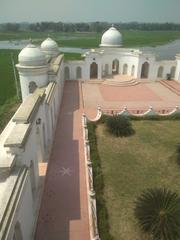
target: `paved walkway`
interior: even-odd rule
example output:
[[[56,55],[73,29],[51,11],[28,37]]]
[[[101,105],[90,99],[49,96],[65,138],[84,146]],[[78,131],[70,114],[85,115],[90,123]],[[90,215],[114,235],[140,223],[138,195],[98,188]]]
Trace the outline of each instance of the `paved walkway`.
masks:
[[[81,121],[82,113],[83,109],[80,88],[77,81],[71,82],[66,81],[62,103],[51,156],[48,167],[44,193],[43,195],[39,218],[38,221],[35,240],[89,240],[89,222],[88,217],[87,194],[84,157],[83,140],[83,135]]]

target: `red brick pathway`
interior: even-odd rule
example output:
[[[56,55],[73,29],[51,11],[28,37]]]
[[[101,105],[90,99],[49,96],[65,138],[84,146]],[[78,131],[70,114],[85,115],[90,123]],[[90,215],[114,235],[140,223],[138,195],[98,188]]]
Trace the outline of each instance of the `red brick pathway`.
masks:
[[[85,171],[84,153],[83,144],[83,137],[81,121],[82,113],[83,109],[80,88],[77,81],[71,82],[66,81],[64,90],[64,94],[59,117],[50,161],[49,162],[46,179],[45,188],[43,195],[39,218],[38,220],[35,240],[90,240],[88,215],[87,194]]]

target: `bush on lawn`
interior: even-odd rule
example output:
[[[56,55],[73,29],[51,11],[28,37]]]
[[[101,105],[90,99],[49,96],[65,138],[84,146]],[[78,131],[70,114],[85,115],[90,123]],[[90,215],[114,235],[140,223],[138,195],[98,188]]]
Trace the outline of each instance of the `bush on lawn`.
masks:
[[[110,133],[117,137],[124,137],[129,136],[133,134],[134,134],[134,130],[133,130],[131,122],[127,117],[118,115],[114,115],[116,116],[112,116],[108,118],[107,118],[105,122],[108,130]]]

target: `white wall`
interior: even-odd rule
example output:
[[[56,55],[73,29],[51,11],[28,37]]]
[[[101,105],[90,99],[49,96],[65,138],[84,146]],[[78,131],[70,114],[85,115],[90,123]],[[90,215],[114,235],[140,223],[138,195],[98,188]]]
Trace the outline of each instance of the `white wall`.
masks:
[[[62,61],[57,72],[52,77],[56,83],[54,88],[50,101],[49,100],[47,104],[47,100],[44,96],[41,102],[36,113],[30,121],[30,131],[26,140],[23,147],[14,146],[9,148],[8,151],[13,154],[15,153],[17,157],[16,160],[16,166],[20,167],[25,165],[30,168],[32,160],[34,167],[34,174],[29,175],[20,198],[19,206],[12,221],[13,224],[10,227],[10,234],[8,239],[12,239],[15,225],[17,221],[20,223],[23,237],[24,240],[33,240],[34,227],[38,214],[39,202],[36,200],[41,198],[38,194],[42,191],[38,191],[39,186],[40,182],[38,164],[40,162],[48,160],[49,155],[52,145],[61,104],[63,93],[64,81],[63,74],[64,66]],[[21,77],[21,81],[26,81],[25,87],[27,88],[27,83],[34,78],[30,75],[23,78]],[[35,195],[32,194],[32,188],[31,184],[32,180],[32,175],[34,175],[33,183],[36,188]],[[48,74],[39,79],[39,81],[43,81],[48,78]],[[48,149],[44,149],[44,142],[50,148]],[[51,111],[53,115],[53,122],[52,124]],[[41,121],[38,124],[38,119]],[[42,129],[44,124],[44,130]],[[7,133],[11,135],[11,132]],[[22,86],[23,89],[23,83]]]

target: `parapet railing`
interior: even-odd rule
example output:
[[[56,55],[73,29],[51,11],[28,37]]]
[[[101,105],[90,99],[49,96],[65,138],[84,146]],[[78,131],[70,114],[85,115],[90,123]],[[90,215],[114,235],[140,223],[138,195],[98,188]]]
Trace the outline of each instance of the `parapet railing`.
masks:
[[[97,220],[96,200],[96,199],[93,181],[93,174],[92,163],[90,155],[90,146],[88,137],[87,120],[86,116],[87,115],[83,114],[82,119],[83,131],[84,145],[85,155],[86,171],[86,175],[88,198],[88,204],[89,218],[90,230],[90,234],[91,240],[100,240],[98,229]]]
[[[165,107],[167,108],[154,108],[151,106],[147,109],[133,109],[125,107],[119,110],[117,109],[102,109],[99,107],[98,106],[96,118],[87,120],[95,122],[99,120],[103,114],[108,115],[117,115],[141,117],[150,116],[159,116],[164,117],[176,115],[176,114],[180,114],[180,109],[177,105],[175,108]]]
[[[8,235],[9,228],[10,228],[14,213],[16,210],[22,191],[22,190],[27,179],[28,172],[28,168],[24,166],[23,166],[19,173],[10,197],[8,202],[4,213],[2,219],[0,223],[0,239],[6,239]]]

